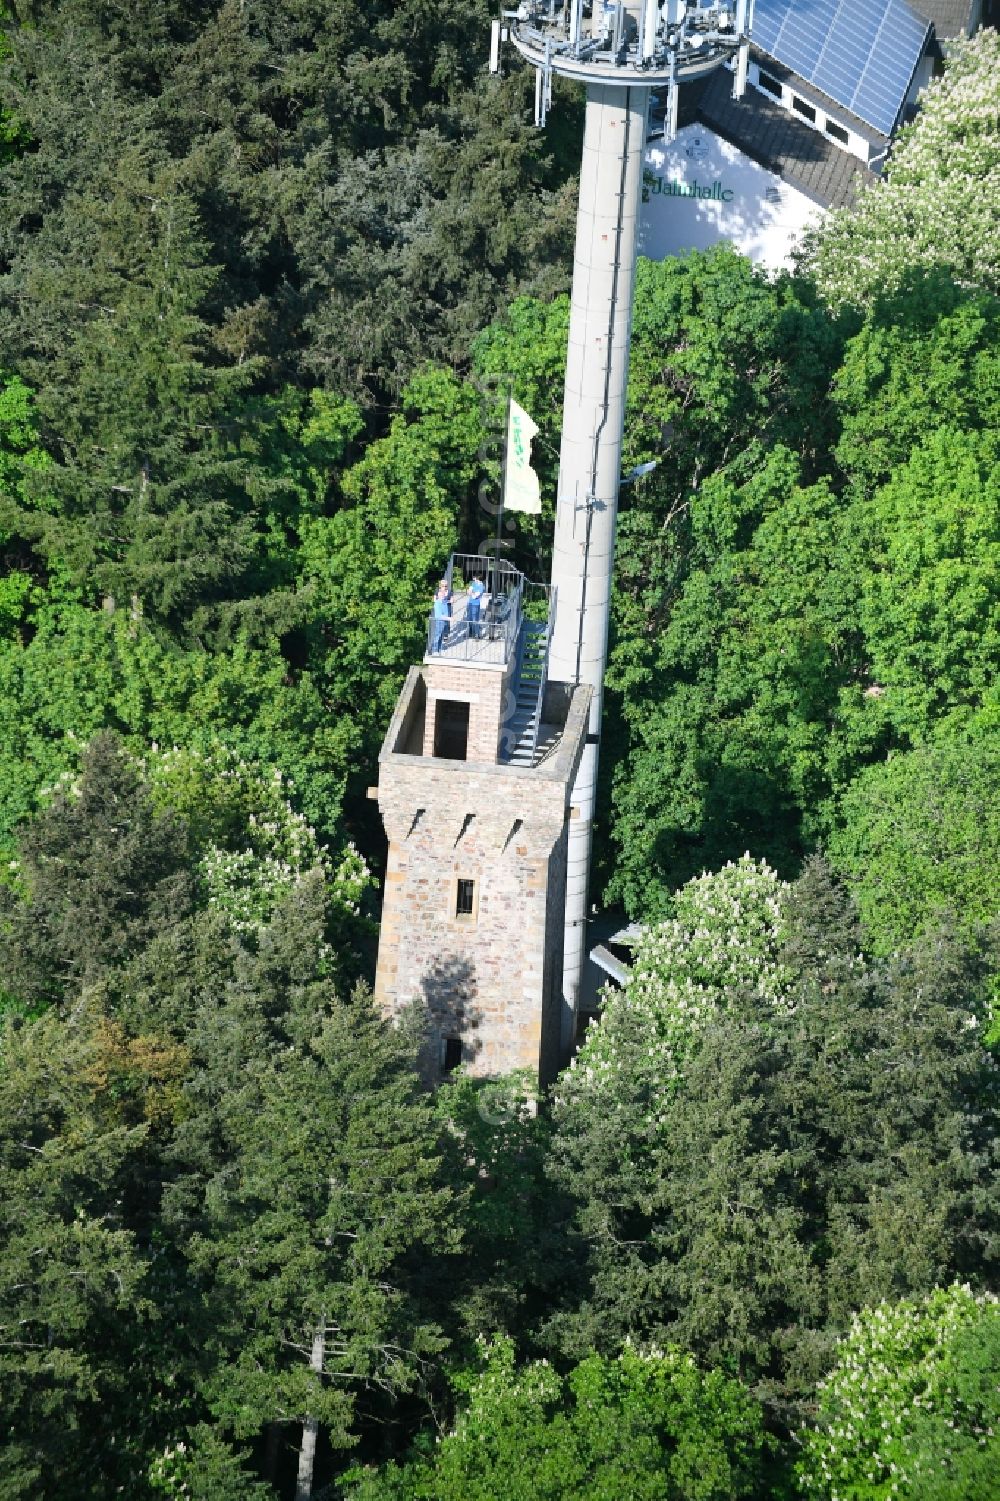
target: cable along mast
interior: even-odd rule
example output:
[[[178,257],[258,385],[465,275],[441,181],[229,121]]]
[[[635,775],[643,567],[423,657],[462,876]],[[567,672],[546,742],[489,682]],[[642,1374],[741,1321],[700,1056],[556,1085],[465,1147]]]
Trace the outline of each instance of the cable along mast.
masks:
[[[557,601],[548,672],[554,678],[593,687],[587,737],[571,797],[562,984],[562,1049],[565,1057],[573,1045],[586,944],[587,898],[605,670],[643,162],[652,92],[665,104],[664,136],[669,141],[676,133],[679,85],[732,64],[734,97],[741,97],[746,84],[752,0],[633,0],[565,0],[526,0],[493,24],[490,67],[499,72],[502,42],[508,41],[536,71],[535,122],[543,127],[552,101],[552,77],[557,74],[584,84],[586,103],[551,582]]]

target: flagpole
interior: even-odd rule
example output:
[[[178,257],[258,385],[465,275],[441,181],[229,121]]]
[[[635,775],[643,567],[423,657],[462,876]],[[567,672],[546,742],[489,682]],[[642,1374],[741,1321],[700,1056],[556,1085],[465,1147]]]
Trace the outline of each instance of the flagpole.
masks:
[[[497,532],[494,556],[494,585],[497,577],[499,557],[502,546],[502,524],[508,472],[508,452],[510,437],[513,393],[513,384],[512,379],[509,383],[506,402],[501,481],[499,505],[497,511]]]

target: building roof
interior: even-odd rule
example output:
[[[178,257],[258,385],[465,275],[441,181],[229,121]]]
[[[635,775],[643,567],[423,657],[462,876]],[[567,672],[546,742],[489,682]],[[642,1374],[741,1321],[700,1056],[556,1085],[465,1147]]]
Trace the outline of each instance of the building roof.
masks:
[[[901,115],[917,66],[928,44],[931,28],[927,18],[917,14],[906,0],[770,0],[755,0],[751,37],[754,45],[885,136],[891,136]]]
[[[938,38],[946,40],[956,36],[968,34],[976,6],[973,0],[910,0],[911,8],[934,25],[935,32]]]
[[[890,138],[870,125],[829,95],[814,85],[805,81],[791,69],[753,48],[750,54],[761,70],[780,82],[789,86],[795,94],[851,130],[863,139],[882,150],[887,148]]]
[[[627,986],[631,977],[631,968],[627,963],[615,957],[605,945],[598,945],[590,950],[589,957],[592,963],[611,978],[620,986]]]
[[[803,123],[776,102],[754,89],[741,101],[731,100],[731,74],[721,69],[698,84],[684,85],[681,92],[681,122],[700,122],[824,208],[838,208],[854,201],[859,183],[874,180],[874,175],[858,158],[840,149],[820,132]]]

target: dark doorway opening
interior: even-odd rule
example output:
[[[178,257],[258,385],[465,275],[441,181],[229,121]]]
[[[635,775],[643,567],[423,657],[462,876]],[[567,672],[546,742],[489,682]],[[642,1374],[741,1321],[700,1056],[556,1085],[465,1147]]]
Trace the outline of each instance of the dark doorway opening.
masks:
[[[443,1073],[449,1074],[459,1067],[462,1061],[462,1040],[454,1037],[449,1037],[444,1040]]]
[[[434,756],[449,759],[465,760],[467,756],[470,705],[466,702],[438,699],[435,711]]]

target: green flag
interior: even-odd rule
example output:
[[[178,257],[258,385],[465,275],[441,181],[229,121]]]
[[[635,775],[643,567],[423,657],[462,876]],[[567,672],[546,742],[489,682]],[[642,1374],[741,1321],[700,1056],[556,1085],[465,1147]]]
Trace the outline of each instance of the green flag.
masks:
[[[539,429],[527,412],[511,399],[509,406],[505,478],[503,504],[505,509],[536,514],[541,512],[540,486],[538,476],[530,465],[531,441]]]

